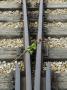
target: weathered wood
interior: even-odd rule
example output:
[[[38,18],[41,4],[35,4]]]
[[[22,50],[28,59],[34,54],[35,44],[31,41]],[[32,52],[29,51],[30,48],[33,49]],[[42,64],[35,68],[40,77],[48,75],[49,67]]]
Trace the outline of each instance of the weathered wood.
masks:
[[[66,10],[67,6],[67,3],[61,3],[63,4],[56,3],[58,4],[52,3],[50,4],[46,4],[46,7],[50,9],[61,9],[65,8]]]
[[[40,42],[38,41],[42,40],[42,30],[43,16],[43,0],[40,0],[39,14],[39,19],[38,24],[39,22],[38,29],[37,41],[38,43],[37,44],[36,59],[36,63],[35,70],[35,75],[34,86],[34,90],[40,90],[40,82],[41,68],[41,60],[42,60],[41,56],[42,52],[41,53],[42,49],[42,42]]]
[[[15,37],[13,38],[18,37],[19,37],[23,36],[23,30],[20,28],[15,29],[13,28],[8,28],[10,29],[4,28],[0,28],[0,37],[11,37],[9,38]]]
[[[7,76],[6,74],[4,75],[5,74],[0,74],[0,89],[3,90],[10,90],[8,89],[13,90],[14,88],[13,82],[14,83],[12,71],[10,74],[9,72]]]
[[[6,10],[9,9],[21,9],[21,4],[19,4],[15,2],[11,1],[13,2],[4,1],[4,3],[0,3],[0,9],[3,9],[1,10],[6,9]],[[56,4],[54,3],[48,4],[50,3],[44,3],[44,8],[53,9],[61,9],[65,8],[66,10],[67,6],[67,3],[58,4],[60,3]],[[38,10],[39,6],[39,3],[38,5],[34,7],[30,7],[29,5],[28,10],[34,10],[34,11]],[[27,5],[31,4],[32,3],[27,3]],[[23,4],[22,1],[21,3]],[[8,3],[5,3],[6,2]]]
[[[45,8],[52,9],[64,9],[65,8],[66,10],[67,6],[67,3],[61,3],[63,4],[56,3],[58,4],[52,3],[44,3],[44,8],[47,9]],[[39,3],[38,5],[32,8],[33,7],[29,7],[29,10],[35,10],[33,11],[38,10],[39,6]]]
[[[28,51],[26,54],[25,52],[25,63],[26,77],[26,90],[32,90],[32,85],[31,72],[31,68],[30,55]],[[28,28],[28,24],[27,19],[28,21],[27,15],[27,11],[26,0],[23,0],[23,5],[22,6],[23,10],[23,14],[24,24],[24,37],[25,47],[25,51],[29,46],[29,35]]]
[[[3,8],[9,9],[7,8],[12,9],[12,8],[16,9],[21,7],[21,4],[18,3],[14,1],[3,1],[3,2],[2,4],[0,0],[0,9],[5,9]]]
[[[60,37],[62,36],[65,37],[67,36],[67,27],[51,27],[53,26],[45,27],[44,25],[43,30],[43,35],[47,36]],[[30,28],[30,31],[31,35],[37,35],[37,27],[33,27],[35,28]]]
[[[57,14],[59,15],[54,15],[48,14],[50,15],[46,15],[45,17],[47,21],[62,21],[66,22],[67,20],[67,14],[62,15],[64,14],[61,15]]]
[[[65,59],[66,61],[67,57],[67,48],[47,48],[44,54],[44,57],[46,57],[49,59],[57,59],[58,61],[58,59],[62,60]],[[46,55],[46,53],[48,53],[47,56]]]
[[[52,36],[67,36],[67,27],[55,27],[49,26],[51,27],[46,27],[48,28],[44,27],[43,31],[45,35]]]
[[[50,22],[55,21],[59,21],[66,22],[67,20],[67,14],[62,15],[64,14],[60,15],[59,14],[57,15],[45,14],[44,15],[44,21],[49,21]],[[30,16],[32,17],[28,16],[30,17],[29,21],[33,21],[31,22],[37,21],[38,17],[38,15],[34,15],[34,17]]]
[[[54,82],[52,83],[52,87],[53,89],[51,90],[67,90],[67,82]]]
[[[33,10],[34,11],[39,10],[39,7],[28,7],[28,10],[32,11]]]
[[[67,90],[67,82],[54,82],[52,80],[52,86],[53,90],[59,90],[57,89],[62,90]],[[45,89],[46,86],[45,87],[46,84],[46,78],[45,77],[41,77],[41,90],[46,90],[46,87]],[[26,90],[26,85],[25,84],[26,80],[25,82],[25,77],[22,77],[21,80],[23,81],[21,83],[22,87],[21,85],[22,89],[20,90]],[[57,84],[59,83],[59,85]],[[33,79],[34,81],[34,78]],[[62,84],[63,84],[63,85],[62,86]],[[53,87],[54,87],[54,88],[53,89]],[[62,89],[62,87],[63,87],[63,88]]]
[[[0,58],[1,60],[6,59],[10,60],[11,59],[15,60],[13,59],[18,58],[19,55],[20,57],[20,55],[23,51],[22,48],[0,48]],[[20,59],[22,58],[22,56],[19,58]]]
[[[53,73],[52,76],[52,80],[55,82],[67,82],[67,73],[65,72],[61,72],[57,73]]]
[[[13,21],[14,22],[21,21],[21,14],[17,15],[13,15],[9,16],[10,15],[5,15],[1,14],[3,15],[0,14],[0,21]]]
[[[26,90],[26,83],[25,85],[26,81],[26,80],[24,76],[22,76],[21,79],[21,90]],[[46,90],[45,87],[45,77],[41,77],[41,90]],[[34,81],[34,78],[31,79]],[[34,84],[33,85],[34,87]]]

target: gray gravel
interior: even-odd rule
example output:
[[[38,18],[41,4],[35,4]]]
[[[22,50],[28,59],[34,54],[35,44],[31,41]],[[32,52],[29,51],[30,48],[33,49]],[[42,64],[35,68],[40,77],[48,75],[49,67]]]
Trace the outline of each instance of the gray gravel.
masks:
[[[43,25],[46,27],[63,27],[61,28],[67,27],[67,23],[59,22],[52,22],[54,23],[48,23]]]
[[[5,22],[0,22],[0,29],[6,29],[4,28],[8,29],[12,29],[21,28],[23,27],[23,22],[16,22],[18,23],[13,22],[9,22],[3,23]]]
[[[12,15],[17,16],[21,14],[23,14],[18,10],[14,11],[0,11],[0,15],[7,15],[11,16]]]
[[[28,2],[30,2],[32,7],[35,7],[38,2],[39,4],[39,0],[31,0],[33,1],[29,0]]]
[[[60,38],[54,38],[48,37],[48,39],[44,39],[44,45],[45,45],[50,48],[67,48],[67,36],[65,39],[64,37]]]
[[[29,27],[38,27],[38,22],[30,22]]]
[[[13,90],[14,86],[13,84],[14,80],[13,82],[14,73],[16,68],[16,64],[17,62],[21,71],[24,71],[24,64],[21,60],[20,62],[15,61],[8,63],[5,61],[1,62],[0,63],[0,90]]]
[[[66,3],[67,1],[67,0],[45,0],[49,3],[54,3],[56,4],[61,3],[59,4]]]
[[[44,11],[46,14],[55,15],[62,15],[67,14],[67,9],[57,9],[53,10],[47,9],[48,10]]]
[[[0,48],[4,48],[7,47],[5,48],[9,47],[11,48],[22,47],[23,45],[23,39],[0,39]]]
[[[0,0],[0,3],[12,2],[21,3],[22,0]]]
[[[58,62],[50,62],[51,64],[51,70],[56,73],[65,73],[63,72],[67,73],[67,61],[63,62],[61,60]],[[43,68],[44,72],[46,69],[46,63],[44,61]]]

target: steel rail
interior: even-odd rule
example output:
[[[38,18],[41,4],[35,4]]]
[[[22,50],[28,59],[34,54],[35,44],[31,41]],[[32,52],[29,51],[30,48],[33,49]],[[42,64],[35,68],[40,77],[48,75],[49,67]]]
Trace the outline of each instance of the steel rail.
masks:
[[[46,90],[51,90],[51,69],[50,71],[51,64],[52,63],[48,62],[46,64],[47,69],[46,67]]]
[[[26,76],[26,90],[32,90],[32,86],[31,73],[31,68],[30,59],[30,55],[27,51],[27,53],[25,53],[25,62]],[[27,14],[27,9],[26,4],[26,0],[23,0],[23,5],[22,6],[23,12],[24,26],[24,39],[25,47],[25,51],[29,46],[29,39],[28,28],[28,24],[27,19],[28,21]]]
[[[37,45],[36,58],[36,62],[35,71],[35,75],[34,86],[34,90],[40,90],[40,82],[41,68],[41,60],[42,60],[41,56],[42,52],[41,53],[42,47],[42,42],[39,42],[40,38],[42,41],[42,30],[43,16],[43,0],[40,0],[39,14],[39,19],[38,23],[39,23],[38,27],[38,31],[37,42],[38,42]]]
[[[16,64],[16,68],[15,75],[15,90],[20,90],[20,70],[18,64]]]

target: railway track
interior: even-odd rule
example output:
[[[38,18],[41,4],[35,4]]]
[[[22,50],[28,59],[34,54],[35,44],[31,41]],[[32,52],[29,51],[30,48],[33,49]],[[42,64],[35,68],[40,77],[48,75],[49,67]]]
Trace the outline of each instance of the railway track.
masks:
[[[16,90],[37,90],[62,90],[61,88],[62,86],[63,90],[67,89],[65,80],[66,76],[65,71],[64,74],[58,73],[52,74],[57,77],[54,77],[55,80],[57,78],[63,82],[61,84],[58,80],[59,86],[54,82],[56,85],[56,87],[54,87],[50,84],[52,84],[52,77],[51,62],[60,61],[66,61],[67,59],[67,50],[66,46],[67,42],[66,43],[67,31],[67,2],[59,3],[48,3],[44,0],[37,1],[36,3],[32,3],[32,1],[28,2],[26,0],[22,0],[21,2],[11,1],[9,2],[8,0],[6,1],[0,1],[0,33],[0,40],[2,40],[7,39],[8,43],[5,45],[4,41],[0,41],[2,42],[2,45],[0,47],[0,60],[3,61],[10,62],[10,63],[15,60],[19,62],[22,61],[24,62],[25,66],[25,67],[22,73],[19,68],[19,66],[17,62],[15,63],[15,67],[16,67],[14,71],[15,77],[14,84],[16,84],[12,87]],[[37,41],[37,46],[35,58],[35,65],[33,65],[35,69],[34,70],[32,74],[31,70],[32,65],[31,64],[33,57],[31,59],[29,53],[25,53],[24,56],[22,55],[23,51],[27,49],[32,41],[30,38]],[[41,70],[43,62],[45,62],[46,66],[46,70]],[[55,42],[60,43],[56,45],[54,44],[56,44]],[[62,42],[64,38],[64,42],[61,43],[61,40]],[[55,41],[53,41],[51,43],[51,39]],[[20,80],[23,84],[21,85]],[[10,40],[15,40],[14,42]],[[10,45],[13,44],[13,46]],[[19,79],[22,79],[22,82],[21,80]],[[25,86],[23,86],[23,85],[27,85]],[[12,89],[13,88],[9,89],[12,90]],[[55,86],[54,83],[53,85]],[[58,11],[59,9],[59,13]],[[50,41],[49,39],[50,37]],[[22,44],[21,42],[22,40]],[[21,72],[21,74],[19,73]],[[44,71],[44,75],[43,73]],[[34,78],[34,82],[33,80]],[[42,84],[43,82],[43,86]],[[62,85],[63,83],[63,87]],[[19,42],[16,42],[17,41]]]

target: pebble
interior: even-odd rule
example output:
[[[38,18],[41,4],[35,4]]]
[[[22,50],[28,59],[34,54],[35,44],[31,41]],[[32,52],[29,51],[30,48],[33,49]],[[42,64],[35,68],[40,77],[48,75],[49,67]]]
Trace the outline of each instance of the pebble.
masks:
[[[27,15],[30,15],[32,17],[37,17],[39,13],[39,11],[32,11],[27,13],[29,14]]]
[[[13,72],[15,71],[16,67],[16,63],[18,63],[19,67],[21,71],[24,71],[24,65],[23,61],[17,62],[17,61],[9,62],[3,61],[2,63],[0,60],[0,89],[3,90],[13,90],[13,86],[14,88],[13,83],[14,83],[13,80]],[[18,47],[22,47],[23,45],[23,39],[0,39],[0,48],[5,47],[15,47],[13,48]],[[19,22],[15,23],[11,22],[2,23],[4,22],[1,23],[0,21],[0,28],[17,28],[21,27],[19,28],[23,27],[23,23],[21,22]],[[4,15],[5,16],[6,15],[11,16],[12,15],[16,16],[22,14],[20,11],[16,10],[17,11],[0,11],[0,15]],[[20,3],[21,0],[9,0],[3,1],[1,0],[0,3],[1,4],[5,4],[9,2],[15,2]]]
[[[46,41],[46,39],[44,39],[44,45],[45,45],[50,48],[67,48],[67,37],[58,38],[54,38],[48,37]]]
[[[0,11],[0,15],[10,15],[8,16],[15,15],[13,16],[21,15],[23,13],[18,10],[15,11]]]
[[[51,27],[61,27],[62,28],[67,27],[67,23],[59,22],[53,22],[51,23],[44,23],[44,27],[48,27],[46,28]],[[31,22],[30,24],[29,22],[29,27],[38,27],[38,22]]]
[[[37,5],[39,2],[39,0],[33,0],[31,1],[32,0],[28,1],[30,2],[32,7],[38,6]]]
[[[18,47],[22,47],[23,45],[23,39],[0,39],[0,48],[2,48],[2,47],[4,48],[7,47],[5,48],[9,47],[14,48]]]
[[[31,22],[29,25],[29,27],[33,27],[34,29],[34,27],[38,27],[38,22]]]
[[[5,22],[0,22],[0,27],[1,29],[5,28],[9,29],[10,28],[15,28],[13,30],[17,28],[22,28],[23,26],[23,22],[16,22],[18,23],[9,22],[3,23]]]
[[[58,15],[59,14],[60,15],[67,14],[67,9],[58,9],[52,10],[48,9],[44,12],[47,14],[54,15]]]
[[[11,2],[13,2],[21,4],[22,0],[0,0],[0,2],[1,4]]]
[[[48,23],[43,25],[48,28],[49,27],[63,27],[61,28],[67,27],[67,23],[57,22],[52,22],[54,23]]]
[[[20,71],[24,71],[24,62],[22,61],[17,62],[17,61],[8,62],[4,61],[2,62],[0,61],[1,62],[0,67],[0,90],[13,90],[14,86],[13,83],[14,85],[14,80],[13,80],[15,69],[16,71],[16,63],[19,65]]]
[[[24,71],[24,65],[23,61],[16,62],[18,61],[9,62],[3,61],[2,63],[1,61],[0,70],[0,75],[3,74],[11,73],[11,71],[14,71],[16,67],[17,62],[21,71]]]
[[[67,72],[67,61],[62,62],[60,61],[58,62],[51,62],[51,71],[55,72],[56,73],[60,73]],[[45,72],[46,68],[46,63],[44,62],[43,69]]]
[[[58,4],[58,3],[63,4],[61,3],[67,2],[67,0],[46,0],[48,4],[49,3],[53,3]]]

